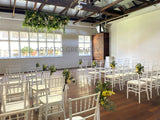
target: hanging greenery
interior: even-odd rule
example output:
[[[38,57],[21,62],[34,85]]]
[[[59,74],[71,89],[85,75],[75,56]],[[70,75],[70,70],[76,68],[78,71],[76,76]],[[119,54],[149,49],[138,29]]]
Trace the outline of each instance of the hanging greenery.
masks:
[[[54,30],[58,30],[62,29],[65,30],[65,26],[67,25],[69,21],[69,17],[68,16],[64,16],[50,13],[42,12],[30,11],[26,11],[25,14],[25,19],[23,23],[23,26],[26,27],[31,27],[32,30],[37,31],[39,31],[37,30],[44,32],[42,31],[47,30],[49,32],[53,31]]]

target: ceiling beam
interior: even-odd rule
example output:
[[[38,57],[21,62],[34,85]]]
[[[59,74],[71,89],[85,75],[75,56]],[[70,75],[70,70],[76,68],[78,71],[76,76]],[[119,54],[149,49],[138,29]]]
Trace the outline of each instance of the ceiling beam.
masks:
[[[43,8],[48,1],[49,0],[45,0],[45,2],[43,4],[42,2],[38,9],[38,11],[42,11]]]
[[[100,12],[103,14],[115,16],[121,16],[119,14],[107,12]]]
[[[12,0],[10,0],[10,8],[12,5]]]
[[[70,5],[62,10],[59,14],[61,14],[66,11],[70,8],[75,4],[79,1],[78,0],[74,0]]]
[[[90,17],[95,14],[100,12],[100,13],[109,8],[117,4],[122,1],[124,0],[118,0],[114,2],[113,2],[110,4],[106,6],[101,9],[99,10],[101,11],[94,12],[91,14],[85,17],[74,22],[73,21],[74,24],[88,18],[89,17]]]
[[[0,12],[5,12],[12,13],[13,12],[13,8],[8,7],[4,6],[0,6]],[[15,13],[20,14],[25,14],[26,9],[20,8],[15,8]],[[70,20],[77,20],[83,18],[81,17],[69,16]],[[83,21],[88,22],[94,23],[96,20],[92,18],[89,18]],[[27,9],[30,10],[32,9]]]
[[[28,7],[28,0],[26,2],[26,10]]]
[[[55,5],[53,12],[54,13],[55,13],[57,5],[56,7]]]
[[[128,14],[134,12],[138,10],[140,10],[147,7],[160,3],[160,0],[158,0],[156,1],[150,2],[149,4],[138,7],[130,10],[126,10],[125,16],[126,15],[128,16]],[[111,20],[111,19],[106,19],[101,21],[100,21],[93,24],[91,25],[95,25],[100,24],[107,21]],[[122,15],[118,17],[113,17],[112,16],[112,21],[115,19],[119,18],[119,19],[123,17],[124,17],[124,15]]]
[[[126,9],[121,6],[118,7],[124,14],[126,10],[124,10]]]
[[[34,10],[36,10],[37,6],[37,2],[35,2],[34,6]]]
[[[147,3],[147,4],[151,3],[151,1],[141,0],[136,0],[142,2],[143,3]]]
[[[69,7],[71,4],[73,0],[48,0],[48,2],[46,4],[50,5],[54,5],[64,7]],[[98,11],[102,8],[100,7],[94,6],[90,4],[86,4],[82,6],[84,7],[80,10],[83,10],[91,12],[96,12],[98,9]],[[27,0],[29,1],[41,3],[44,3],[44,0]],[[78,6],[78,3],[76,3],[70,8],[74,8],[77,4]]]
[[[75,14],[74,16],[76,17],[78,15],[79,11],[79,9]]]
[[[17,0],[14,0],[13,10],[12,17],[14,18],[15,11],[16,1]]]

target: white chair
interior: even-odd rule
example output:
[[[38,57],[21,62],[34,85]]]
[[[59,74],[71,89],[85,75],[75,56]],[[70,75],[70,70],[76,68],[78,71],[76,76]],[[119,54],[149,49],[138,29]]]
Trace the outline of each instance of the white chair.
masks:
[[[35,110],[40,108],[38,105],[38,107],[30,108],[25,109],[12,112],[8,112],[6,113],[0,114],[0,120],[34,120],[34,116],[35,118],[37,113],[34,112]],[[41,120],[41,116],[39,113],[38,118],[38,120]]]
[[[65,114],[64,99],[64,94],[63,89],[65,82],[64,78],[63,77],[61,78],[53,78],[45,79],[45,85],[46,95],[42,97],[39,98],[40,103],[43,104],[42,115],[45,116],[45,120],[47,120],[49,116],[56,114],[64,113],[63,114],[65,119]]]
[[[155,88],[157,89],[157,95],[159,95],[158,86],[157,87],[158,83],[157,85],[158,76],[158,72],[157,71],[153,69],[151,73],[151,75],[149,75],[150,73],[150,71],[145,71],[145,74],[143,74],[142,78],[139,79],[142,81],[146,81],[147,82],[148,88],[150,92],[150,98],[152,98],[152,89]]]
[[[2,99],[1,112],[4,113],[8,112],[15,111],[27,108],[29,104],[28,103],[27,91],[26,82],[21,81],[23,82],[15,84],[8,84],[2,85],[1,90],[2,88],[1,92],[2,90]]]
[[[95,94],[94,94],[78,98],[73,98],[75,99],[69,98],[69,118],[64,120],[85,120],[89,118],[92,118],[92,120],[97,120],[97,119],[99,116],[98,111],[99,113],[98,109],[99,111],[99,102],[100,92]],[[88,115],[84,117],[83,117],[79,115],[84,115],[82,114],[86,113],[85,116],[88,112],[89,115]]]
[[[149,100],[149,96],[148,91],[147,82],[145,81],[141,81],[138,74],[137,74],[136,78],[138,79],[131,80],[127,82],[127,100],[129,96],[129,92],[133,92],[137,95],[138,92],[138,99],[139,105],[141,101],[140,100],[141,96],[140,95],[142,94],[140,93],[145,91],[147,95],[147,99]]]
[[[101,74],[98,70],[97,68],[91,68],[93,69],[89,70],[88,69],[87,76],[88,81],[90,81],[94,80],[94,86],[96,83],[97,78],[98,79],[101,80]]]
[[[114,87],[116,84],[119,84],[120,89],[121,89],[120,80],[119,72],[118,71],[120,70],[113,70],[111,68],[109,74],[106,73],[105,76],[105,82],[109,81],[110,83],[111,81],[112,88],[112,92]]]

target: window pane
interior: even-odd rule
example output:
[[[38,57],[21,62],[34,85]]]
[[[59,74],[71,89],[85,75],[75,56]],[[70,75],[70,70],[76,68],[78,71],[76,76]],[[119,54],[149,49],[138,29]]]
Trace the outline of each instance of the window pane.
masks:
[[[8,40],[8,31],[0,31],[0,40]]]
[[[84,53],[83,52],[84,48],[84,44],[83,43],[79,43],[79,55],[83,55]]]
[[[30,41],[37,41],[37,33],[30,33]]]
[[[37,46],[37,42],[30,42],[30,47],[31,51],[30,52],[30,56],[37,56],[38,55],[37,48],[38,50]]]
[[[20,32],[20,40],[28,41],[28,32]]]
[[[48,56],[54,55],[54,43],[47,43],[47,52]]]
[[[90,49],[91,51],[90,46],[90,44],[85,44],[85,49],[84,54],[86,55],[90,55]]]
[[[8,47],[9,49],[8,42],[0,42],[0,57],[9,57],[9,50]]]
[[[84,42],[84,36],[79,36],[79,42]]]
[[[29,56],[29,51],[32,51],[31,48],[29,48],[28,42],[21,42],[21,55],[22,57],[27,56]]]
[[[46,54],[46,43],[44,42],[40,42],[39,45],[39,56],[45,56]]]
[[[53,41],[54,39],[54,35],[50,33],[48,34],[47,35],[47,41]]]
[[[61,39],[61,34],[55,34],[55,41],[61,41],[62,37]]]
[[[58,55],[62,55],[62,44],[60,43],[55,43],[55,55],[57,56]]]
[[[85,36],[85,42],[90,42],[90,36]]]
[[[19,40],[19,32],[10,32],[10,40]]]
[[[39,41],[46,41],[46,34],[44,33],[39,33]]]
[[[19,42],[10,42],[11,52],[11,57],[18,57],[19,55]]]

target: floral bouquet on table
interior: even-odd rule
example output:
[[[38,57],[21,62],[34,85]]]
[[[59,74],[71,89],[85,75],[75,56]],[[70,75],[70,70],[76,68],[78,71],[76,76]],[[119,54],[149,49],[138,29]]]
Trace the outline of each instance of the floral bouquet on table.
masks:
[[[52,76],[53,72],[56,72],[56,67],[53,65],[49,67],[50,72],[50,76],[51,74]]]
[[[65,85],[68,84],[73,83],[71,82],[75,83],[75,81],[73,77],[72,75],[71,77],[71,73],[68,69],[64,69],[63,74],[63,75],[65,78],[65,83],[63,91],[65,90]]]
[[[92,64],[93,67],[96,67],[97,63],[96,61],[93,61]]]
[[[110,111],[114,111],[115,107],[115,105],[109,98],[110,96],[115,94],[115,92],[112,92],[111,88],[110,90],[110,82],[103,83],[100,81],[99,81],[97,86],[96,86],[95,90],[97,93],[100,92],[100,101],[99,102],[101,106],[105,109]]]
[[[135,72],[139,74],[143,74],[141,73],[144,72],[144,66],[141,65],[141,63],[138,63],[136,66],[136,71]]]
[[[115,69],[117,63],[114,61],[113,60],[110,64],[110,67],[113,69]]]
[[[79,65],[82,69],[82,59],[79,59]]]

